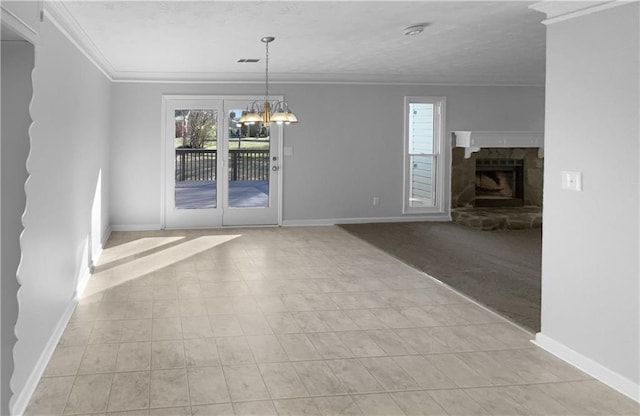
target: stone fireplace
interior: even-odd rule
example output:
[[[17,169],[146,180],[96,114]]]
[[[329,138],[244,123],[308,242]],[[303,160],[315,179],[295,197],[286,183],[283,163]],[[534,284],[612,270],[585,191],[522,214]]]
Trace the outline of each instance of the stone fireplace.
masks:
[[[455,140],[452,152],[451,192],[452,220],[457,223],[484,230],[541,228],[542,224],[543,159],[544,137],[543,132],[525,131],[454,131],[452,135]]]
[[[454,147],[452,161],[452,186],[451,190],[452,202],[452,208],[471,207],[495,207],[542,206],[543,174],[543,159],[538,157],[538,148],[483,148],[465,158],[465,148]]]

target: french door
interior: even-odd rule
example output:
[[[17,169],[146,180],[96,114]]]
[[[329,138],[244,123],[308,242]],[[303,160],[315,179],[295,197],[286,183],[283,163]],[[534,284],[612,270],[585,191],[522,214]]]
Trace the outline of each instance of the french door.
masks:
[[[265,225],[278,224],[280,220],[280,146],[283,137],[280,127],[275,125],[268,128],[257,125],[239,126],[237,121],[246,105],[252,101],[253,97],[185,97],[163,96],[165,132],[163,136],[164,162],[164,228],[215,227],[225,225]]]

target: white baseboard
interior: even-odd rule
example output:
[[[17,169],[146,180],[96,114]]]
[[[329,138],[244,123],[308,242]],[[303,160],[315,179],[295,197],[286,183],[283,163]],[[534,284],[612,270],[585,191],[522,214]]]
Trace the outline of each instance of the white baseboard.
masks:
[[[113,231],[152,231],[161,230],[162,228],[161,224],[116,224],[110,226],[110,233]]]
[[[10,408],[11,415],[23,415],[29,402],[35,391],[48,363],[51,358],[62,335],[73,313],[78,302],[76,297],[69,302],[63,314],[57,324],[51,336],[37,362],[21,391],[15,392],[11,399]]]
[[[448,222],[452,220],[449,214],[435,214],[431,215],[417,215],[397,217],[373,217],[351,218],[315,219],[291,220],[283,220],[282,226],[328,226],[340,224],[377,223],[413,222],[427,221],[436,222]],[[163,229],[161,224],[115,224],[110,226],[110,231],[154,231]],[[189,227],[180,227],[177,229],[186,229]],[[248,226],[233,226],[236,227],[250,227]],[[258,228],[263,225],[257,225]],[[201,227],[193,227],[196,228],[203,228]]]
[[[640,385],[635,383],[627,378],[605,367],[599,363],[575,351],[561,343],[541,333],[537,333],[533,343],[543,349],[572,365],[612,388],[627,396],[636,402],[640,402]]]
[[[296,220],[283,220],[283,226],[326,226],[342,224],[378,223],[416,222],[422,221],[441,222],[448,222],[452,220],[449,214],[435,214],[433,215],[428,215],[393,217],[373,217],[351,218],[316,219]]]

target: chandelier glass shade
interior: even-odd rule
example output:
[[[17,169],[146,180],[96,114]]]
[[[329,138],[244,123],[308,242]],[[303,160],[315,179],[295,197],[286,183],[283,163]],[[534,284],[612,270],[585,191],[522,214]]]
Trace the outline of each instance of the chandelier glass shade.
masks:
[[[267,126],[272,123],[281,124],[289,124],[298,122],[298,118],[289,108],[286,102],[279,100],[270,100],[269,93],[269,43],[276,39],[273,37],[264,37],[260,40],[265,44],[265,55],[266,59],[265,74],[265,88],[266,88],[264,101],[254,101],[250,103],[237,122],[242,125],[248,125],[259,124],[263,126]]]

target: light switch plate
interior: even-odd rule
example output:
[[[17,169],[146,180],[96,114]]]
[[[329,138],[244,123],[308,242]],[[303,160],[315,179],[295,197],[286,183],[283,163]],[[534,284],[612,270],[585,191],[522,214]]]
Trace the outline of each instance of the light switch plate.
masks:
[[[561,188],[565,190],[582,191],[582,172],[576,171],[562,171],[561,176],[562,174],[562,183]]]

